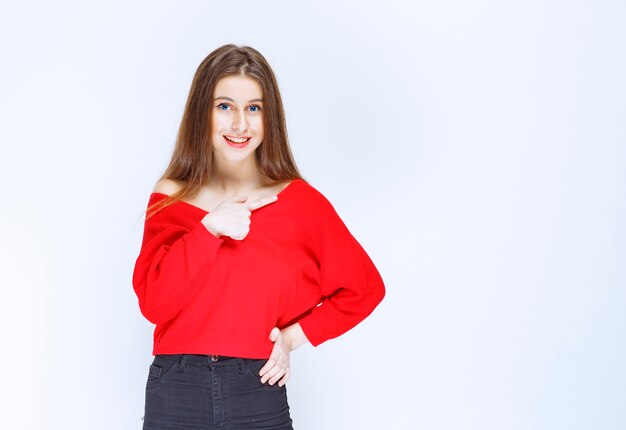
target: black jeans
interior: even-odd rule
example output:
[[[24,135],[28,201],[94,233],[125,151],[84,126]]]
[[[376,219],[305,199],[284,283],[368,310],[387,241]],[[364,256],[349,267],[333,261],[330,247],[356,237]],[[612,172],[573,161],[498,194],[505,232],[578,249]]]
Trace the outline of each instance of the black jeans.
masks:
[[[222,429],[242,430],[249,429],[293,429],[287,398],[286,385],[279,387],[278,381],[270,386],[268,381],[262,384],[259,372],[268,359],[253,359],[212,355],[174,354],[172,355],[156,355],[150,367],[146,386],[145,409],[143,430]]]

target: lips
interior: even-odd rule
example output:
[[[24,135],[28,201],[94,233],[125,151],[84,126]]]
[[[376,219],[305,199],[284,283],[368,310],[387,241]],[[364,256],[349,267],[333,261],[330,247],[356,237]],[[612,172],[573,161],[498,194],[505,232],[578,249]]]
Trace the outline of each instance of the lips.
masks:
[[[247,136],[240,136],[242,137],[230,136],[224,135],[225,138],[235,143],[243,143],[249,139],[251,137]]]
[[[237,136],[229,136],[223,135],[224,138],[227,143],[231,146],[237,148],[241,148],[246,146],[250,140],[250,136],[235,137]]]

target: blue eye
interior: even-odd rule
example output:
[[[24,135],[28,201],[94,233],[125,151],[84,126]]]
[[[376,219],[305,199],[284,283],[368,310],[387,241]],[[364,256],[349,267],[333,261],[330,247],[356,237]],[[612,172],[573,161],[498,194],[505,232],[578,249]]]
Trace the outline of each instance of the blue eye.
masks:
[[[216,106],[219,110],[226,111],[230,106],[229,104],[225,103],[221,103]],[[259,106],[257,105],[254,105],[250,106],[250,111],[256,113],[262,110],[263,109]]]

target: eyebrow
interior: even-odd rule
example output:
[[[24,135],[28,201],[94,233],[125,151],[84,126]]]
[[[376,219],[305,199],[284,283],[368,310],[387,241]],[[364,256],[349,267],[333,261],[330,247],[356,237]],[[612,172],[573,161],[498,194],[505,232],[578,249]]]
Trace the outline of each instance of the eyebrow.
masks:
[[[221,97],[216,97],[214,100],[224,99],[232,102],[235,102],[232,98],[224,96],[219,96]],[[258,102],[263,102],[263,99],[261,98],[250,99],[249,103]]]

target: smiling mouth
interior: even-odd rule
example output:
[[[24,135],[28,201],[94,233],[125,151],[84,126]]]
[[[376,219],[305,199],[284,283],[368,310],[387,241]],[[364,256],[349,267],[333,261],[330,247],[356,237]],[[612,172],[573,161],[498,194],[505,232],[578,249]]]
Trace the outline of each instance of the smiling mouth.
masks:
[[[225,139],[226,139],[231,142],[238,144],[246,143],[250,138],[251,137],[232,137],[224,135],[223,135]]]

